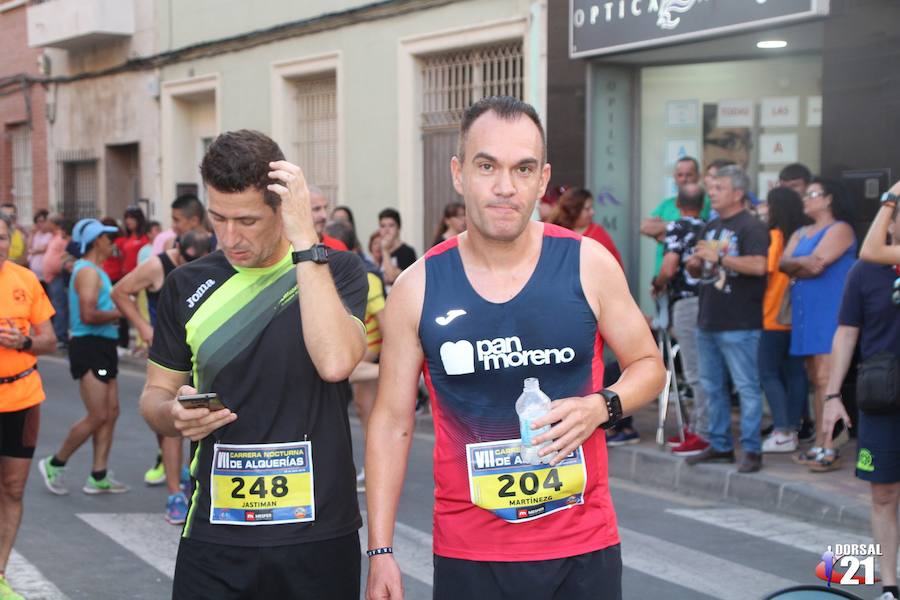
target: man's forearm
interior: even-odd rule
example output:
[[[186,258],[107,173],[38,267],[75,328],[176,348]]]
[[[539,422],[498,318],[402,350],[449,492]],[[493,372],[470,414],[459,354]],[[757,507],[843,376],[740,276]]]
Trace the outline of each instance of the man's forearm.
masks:
[[[340,298],[327,265],[320,265],[310,262],[297,264],[297,276],[304,343],[320,376],[327,381],[339,381],[347,378],[362,358],[365,351],[365,338],[362,324],[348,313]]]
[[[171,404],[174,400],[174,394],[170,391],[160,387],[148,385],[144,389],[140,398],[140,410],[143,417],[150,427],[156,432],[162,435],[172,437],[180,437],[181,433],[174,427],[174,420],[171,414]]]
[[[414,425],[414,412],[410,411],[408,418],[393,418],[386,410],[379,410],[378,401],[370,417],[366,434],[366,459],[365,463],[368,517],[368,540],[369,548],[392,546],[397,510],[404,480]]]
[[[623,413],[627,415],[633,414],[656,398],[665,386],[665,369],[658,356],[647,356],[631,363],[624,369],[620,378],[608,388],[619,395]]]
[[[894,209],[889,205],[883,205],[879,210],[865,237],[860,253],[860,259],[871,262],[892,262],[894,254],[896,250],[887,245],[887,236],[892,214]]]
[[[754,276],[764,276],[766,273],[766,257],[762,256],[733,256],[727,255],[721,258],[720,264],[724,267],[743,275]]]
[[[386,254],[382,261],[382,272],[386,283],[392,284],[400,274],[401,270],[392,263],[389,254]]]
[[[136,303],[130,294],[118,292],[114,289],[112,295],[113,300],[120,313],[134,326],[139,329],[150,326],[149,322],[143,318]]]

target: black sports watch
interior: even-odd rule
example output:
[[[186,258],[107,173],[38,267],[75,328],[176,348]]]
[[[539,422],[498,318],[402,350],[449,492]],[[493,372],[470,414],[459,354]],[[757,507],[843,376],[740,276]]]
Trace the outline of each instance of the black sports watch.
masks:
[[[294,264],[307,261],[311,261],[317,264],[328,264],[328,249],[324,244],[318,243],[306,250],[300,251],[296,251],[292,253],[292,259]]]
[[[623,414],[620,399],[617,393],[608,389],[604,389],[597,392],[596,393],[602,396],[605,400],[609,417],[607,421],[600,426],[605,430],[611,429],[616,426],[621,419]]]
[[[896,204],[900,198],[896,195],[889,191],[887,191],[881,196],[880,203],[882,206],[891,203]]]
[[[17,350],[21,352],[25,352],[29,351],[32,347],[33,343],[33,339],[29,336],[24,336],[24,340],[21,348]]]

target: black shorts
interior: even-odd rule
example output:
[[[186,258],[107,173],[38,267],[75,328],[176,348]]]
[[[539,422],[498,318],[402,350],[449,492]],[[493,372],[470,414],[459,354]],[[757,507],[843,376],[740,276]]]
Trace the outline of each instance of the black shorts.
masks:
[[[38,435],[40,420],[40,404],[22,410],[11,412],[0,412],[0,456],[28,459],[33,458]]]
[[[117,340],[96,336],[82,336],[80,337],[72,337],[69,342],[68,354],[69,358],[71,375],[76,380],[80,379],[90,370],[98,380],[104,383],[116,378],[118,369],[118,356],[116,346]]]
[[[260,548],[223,545],[182,538],[178,550],[173,587],[173,600],[236,600],[303,599],[358,600],[360,593],[361,554],[358,533],[353,533],[339,538],[303,544]]]
[[[621,600],[622,562],[620,544],[597,551],[567,558],[539,561],[515,562],[482,562],[453,559],[438,556],[434,556],[434,600],[482,599],[491,600],[533,598],[545,600]]]
[[[886,484],[900,482],[900,437],[897,433],[900,429],[900,413],[881,415],[870,415],[860,412],[857,420],[858,430],[858,451],[856,469],[856,474],[858,478],[869,482]]]

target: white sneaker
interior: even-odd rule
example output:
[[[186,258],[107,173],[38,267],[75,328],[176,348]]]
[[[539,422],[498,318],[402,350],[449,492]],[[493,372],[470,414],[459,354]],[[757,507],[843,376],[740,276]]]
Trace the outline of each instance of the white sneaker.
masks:
[[[791,453],[796,451],[798,447],[798,441],[796,433],[787,433],[776,430],[763,441],[762,448],[762,453]]]
[[[876,600],[897,600],[895,596],[890,592],[885,592],[881,595],[874,599]]]

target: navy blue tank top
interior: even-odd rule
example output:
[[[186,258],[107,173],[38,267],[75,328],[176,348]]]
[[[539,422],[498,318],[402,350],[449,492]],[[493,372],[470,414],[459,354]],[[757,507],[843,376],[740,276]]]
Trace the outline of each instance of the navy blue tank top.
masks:
[[[583,444],[588,480],[584,505],[530,523],[508,524],[470,503],[466,454],[466,444],[519,438],[519,419],[514,406],[526,378],[538,377],[541,389],[552,399],[586,395],[602,387],[602,344],[595,316],[583,292],[580,277],[581,237],[567,229],[545,224],[541,252],[534,272],[519,294],[507,302],[493,304],[476,293],[465,273],[455,237],[435,247],[425,256],[426,284],[419,333],[425,357],[424,373],[431,397],[435,431],[435,511],[434,542],[436,555],[473,560],[502,560],[511,553],[522,557],[514,560],[538,560],[592,551],[618,543],[615,519],[608,493],[605,439],[597,432]],[[492,531],[503,538],[503,551],[493,548]],[[542,553],[531,555],[531,549],[541,549]]]

